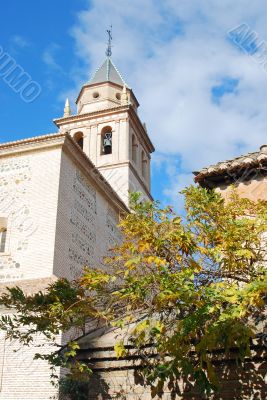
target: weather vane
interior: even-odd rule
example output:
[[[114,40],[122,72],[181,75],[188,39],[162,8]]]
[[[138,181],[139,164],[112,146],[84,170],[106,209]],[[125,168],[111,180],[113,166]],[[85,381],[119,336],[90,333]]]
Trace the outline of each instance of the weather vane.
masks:
[[[111,44],[112,42],[112,26],[111,24],[110,29],[107,30],[108,36],[108,41],[107,45],[108,45],[106,52],[106,56],[109,57],[111,57],[112,53],[112,48],[111,50],[112,46]]]

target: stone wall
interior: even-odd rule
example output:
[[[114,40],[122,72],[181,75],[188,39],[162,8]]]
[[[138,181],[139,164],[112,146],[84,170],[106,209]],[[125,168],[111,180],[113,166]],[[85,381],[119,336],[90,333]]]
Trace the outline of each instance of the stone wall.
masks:
[[[233,350],[227,358],[218,353],[214,355],[214,365],[216,369],[220,383],[220,388],[218,392],[206,396],[200,394],[193,381],[189,379],[185,380],[180,379],[172,385],[168,384],[164,389],[162,396],[157,396],[153,399],[172,400],[202,400],[206,399],[215,400],[263,400],[267,398],[267,391],[266,378],[267,364],[265,354],[265,348],[263,343],[252,345],[252,353],[250,358],[246,358],[245,362],[242,366],[237,364],[236,359],[236,352]],[[131,400],[150,400],[153,398],[151,394],[150,387],[145,386],[140,374],[141,369],[140,365],[141,361],[137,356],[126,357],[118,360],[112,346],[106,347],[102,345],[99,347],[93,347],[82,350],[80,354],[81,359],[89,363],[93,370],[93,374],[88,386],[88,400],[112,399]]]

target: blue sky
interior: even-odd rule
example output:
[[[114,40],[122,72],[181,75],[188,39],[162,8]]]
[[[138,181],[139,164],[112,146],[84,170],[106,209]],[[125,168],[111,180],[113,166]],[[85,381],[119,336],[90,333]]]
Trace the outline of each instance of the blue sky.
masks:
[[[0,78],[0,141],[4,142],[57,131],[51,120],[62,115],[66,95],[70,97],[73,106],[81,85],[104,59],[106,37],[105,30],[112,22],[114,35],[113,59],[126,81],[133,89],[140,103],[140,116],[147,124],[148,130],[157,150],[153,157],[152,183],[154,197],[166,203],[178,205],[177,192],[192,181],[192,171],[215,162],[233,157],[241,153],[256,150],[261,144],[266,143],[267,117],[267,99],[266,95],[267,77],[267,49],[266,9],[264,0],[256,0],[252,3],[247,0],[225,1],[203,0],[167,0],[163,2],[158,0],[95,0],[27,1],[14,0],[1,5],[0,47],[11,56],[42,88],[40,96],[31,103],[26,103]],[[246,34],[239,28],[243,23],[248,29]]]
[[[52,119],[62,114],[62,104],[59,100],[59,94],[74,83],[70,72],[81,60],[76,59],[74,55],[74,40],[69,36],[69,31],[76,21],[76,14],[85,4],[83,0],[46,1],[42,0],[38,1],[28,0],[24,2],[16,0],[11,2],[6,2],[1,7],[1,37],[0,46],[12,56],[31,76],[35,81],[39,82],[42,88],[41,94],[37,100],[29,104],[22,101],[19,95],[15,93],[0,79],[0,112],[1,124],[0,141],[2,142],[31,136],[56,131]],[[53,47],[57,55],[62,71],[53,68],[44,61],[46,51],[53,51]]]

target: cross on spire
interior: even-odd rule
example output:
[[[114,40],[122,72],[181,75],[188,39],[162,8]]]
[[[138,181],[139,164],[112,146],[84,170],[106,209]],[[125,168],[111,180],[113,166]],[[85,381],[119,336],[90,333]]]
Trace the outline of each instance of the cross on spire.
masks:
[[[113,37],[112,39],[112,26],[111,24],[110,29],[107,30],[108,36],[108,40],[106,54],[107,57],[111,57],[112,53],[112,45],[111,45]]]

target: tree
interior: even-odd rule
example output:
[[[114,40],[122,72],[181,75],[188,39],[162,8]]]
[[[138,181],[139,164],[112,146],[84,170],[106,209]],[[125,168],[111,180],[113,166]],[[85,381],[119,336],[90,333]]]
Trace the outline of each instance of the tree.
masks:
[[[70,368],[70,376],[75,378],[90,372],[86,365],[79,362],[75,357],[79,348],[79,339],[88,333],[88,321],[97,318],[107,324],[123,328],[128,325],[134,326],[124,340],[115,344],[115,350],[119,358],[128,352],[125,342],[133,344],[137,353],[143,355],[144,365],[142,372],[146,383],[151,385],[152,394],[160,393],[166,382],[174,382],[181,376],[193,378],[203,391],[214,390],[220,385],[212,364],[213,351],[220,349],[226,354],[232,346],[238,348],[240,362],[250,353],[250,342],[258,333],[258,323],[263,317],[267,290],[265,262],[266,258],[266,245],[264,237],[267,219],[267,202],[239,198],[234,189],[226,203],[219,193],[192,186],[183,191],[185,199],[185,216],[177,216],[170,207],[163,208],[157,203],[140,203],[137,195],[133,195],[133,213],[126,215],[120,222],[123,240],[104,261],[105,269],[86,268],[82,276],[72,283],[62,279],[51,285],[46,292],[27,297],[18,287],[9,289],[0,299],[0,303],[10,310],[16,310],[15,315],[1,317],[1,326],[10,338],[15,338],[28,345],[32,343],[35,333],[42,333],[52,344],[59,332],[76,328],[76,338],[46,355],[37,354],[36,357],[47,359],[54,366],[62,365]],[[27,327],[22,333],[21,326]],[[152,353],[158,357],[148,357]]]

